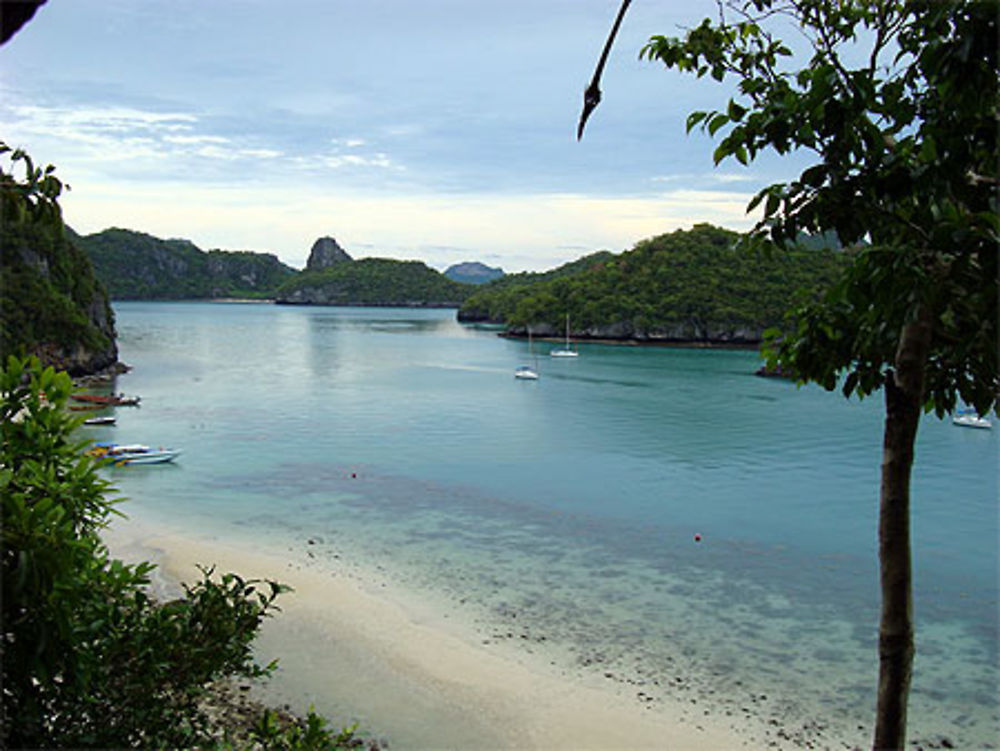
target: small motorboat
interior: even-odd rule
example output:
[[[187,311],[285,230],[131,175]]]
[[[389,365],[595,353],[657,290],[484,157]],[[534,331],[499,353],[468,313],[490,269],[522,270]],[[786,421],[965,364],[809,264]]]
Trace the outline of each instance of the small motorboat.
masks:
[[[128,444],[98,443],[86,453],[93,457],[107,460],[114,465],[153,464],[170,462],[180,454],[179,450],[161,447],[154,448],[141,444]]]
[[[988,416],[987,417],[981,416],[971,409],[964,409],[957,412],[952,419],[953,424],[957,426],[984,429],[992,429],[992,423]]]
[[[94,404],[110,406],[138,406],[140,402],[140,397],[136,396],[127,396],[123,394],[111,395],[77,394],[73,394],[72,398],[77,401]]]
[[[113,416],[96,416],[91,418],[87,418],[82,424],[90,426],[111,425],[116,424],[116,418]]]

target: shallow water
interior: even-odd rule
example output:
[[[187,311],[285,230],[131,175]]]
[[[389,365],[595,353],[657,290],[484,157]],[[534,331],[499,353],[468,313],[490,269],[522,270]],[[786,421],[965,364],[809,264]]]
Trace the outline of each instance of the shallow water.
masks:
[[[168,518],[174,526],[308,549],[319,561],[337,556],[384,570],[393,581],[448,602],[458,616],[477,623],[485,640],[545,652],[568,672],[593,670],[653,703],[670,696],[690,697],[704,711],[773,718],[787,736],[835,747],[868,743],[876,672],[875,648],[878,608],[875,537],[882,413],[880,396],[862,402],[754,375],[755,353],[583,344],[580,358],[548,358],[549,343],[505,340],[489,329],[461,326],[449,310],[272,307],[264,304],[117,303],[121,358],[135,368],[116,387],[143,395],[141,409],[118,409],[119,426],[91,431],[96,438],[177,446],[185,452],[174,466],[124,468],[110,473],[136,516]],[[997,432],[962,429],[928,416],[921,426],[912,492],[918,650],[911,706],[911,739],[993,749],[998,732]],[[512,370],[535,356],[542,376],[538,382],[515,381]]]

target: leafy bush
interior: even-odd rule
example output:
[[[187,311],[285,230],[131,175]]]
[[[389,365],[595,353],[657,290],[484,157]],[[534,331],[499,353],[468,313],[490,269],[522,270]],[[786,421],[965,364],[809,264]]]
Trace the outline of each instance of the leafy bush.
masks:
[[[106,499],[109,488],[72,434],[81,419],[63,410],[72,388],[68,375],[41,368],[36,359],[20,360],[11,356],[0,374],[0,491],[2,498],[2,707],[0,737],[2,747],[112,747],[177,748],[213,745],[206,718],[197,705],[209,682],[227,676],[259,677],[274,668],[253,662],[250,645],[263,619],[276,610],[274,599],[287,588],[273,581],[245,580],[233,573],[215,579],[212,569],[202,569],[203,580],[185,588],[185,598],[159,604],[145,592],[152,564],[127,565],[110,557],[98,534],[115,511],[116,501]]]

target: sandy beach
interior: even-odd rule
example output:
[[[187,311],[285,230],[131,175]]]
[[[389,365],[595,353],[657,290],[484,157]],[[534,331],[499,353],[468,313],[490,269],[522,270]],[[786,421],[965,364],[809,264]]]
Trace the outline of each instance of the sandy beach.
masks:
[[[380,579],[379,572],[363,572],[346,564],[336,568],[316,564],[306,551],[274,551],[237,547],[226,541],[162,533],[128,519],[117,521],[104,535],[113,554],[127,561],[150,560],[160,564],[155,585],[168,594],[181,582],[197,579],[196,563],[216,566],[218,572],[233,571],[245,577],[276,579],[295,588],[280,598],[281,613],[265,623],[257,644],[260,662],[280,657],[280,671],[257,692],[261,699],[303,712],[311,705],[340,724],[358,721],[367,733],[386,740],[393,749],[445,748],[466,749],[730,749],[755,746],[767,734],[757,718],[741,718],[742,726],[679,697],[675,703],[645,700],[641,689],[585,675],[566,675],[539,653],[482,639],[482,635]]]

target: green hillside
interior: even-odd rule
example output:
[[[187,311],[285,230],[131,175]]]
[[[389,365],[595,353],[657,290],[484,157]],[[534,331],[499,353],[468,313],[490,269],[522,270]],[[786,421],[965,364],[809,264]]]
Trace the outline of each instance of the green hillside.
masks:
[[[828,249],[800,250],[763,257],[735,250],[738,233],[704,224],[641,241],[630,252],[592,256],[545,275],[515,275],[484,286],[468,299],[459,312],[460,320],[483,320],[506,324],[510,333],[524,334],[529,326],[537,336],[561,333],[568,313],[574,337],[648,340],[653,341],[759,343],[765,328],[783,325],[786,313],[800,295],[811,295],[833,282],[843,265],[844,253]]]
[[[92,235],[78,236],[78,243],[91,259],[97,275],[105,285],[113,299],[201,299],[231,297],[266,298],[272,296],[276,288],[295,272],[270,254],[241,251],[203,251],[188,240],[164,240],[141,232],[112,228]]]
[[[513,319],[517,305],[523,300],[533,295],[537,285],[553,280],[565,278],[602,265],[616,256],[609,251],[599,251],[545,272],[524,272],[508,275],[480,287],[469,296],[458,312],[458,320],[465,322],[480,322],[505,323]]]
[[[95,277],[90,261],[64,234],[61,222],[9,222],[5,215],[0,234],[0,352],[5,362],[8,355],[37,355],[44,364],[66,370],[74,375],[95,372],[113,365],[117,360],[113,314],[104,288]]]
[[[303,272],[285,282],[277,291],[275,298],[277,303],[292,304],[459,307],[473,290],[471,286],[452,281],[439,272],[418,261],[404,261],[380,258],[368,258],[337,264],[318,272]]]

